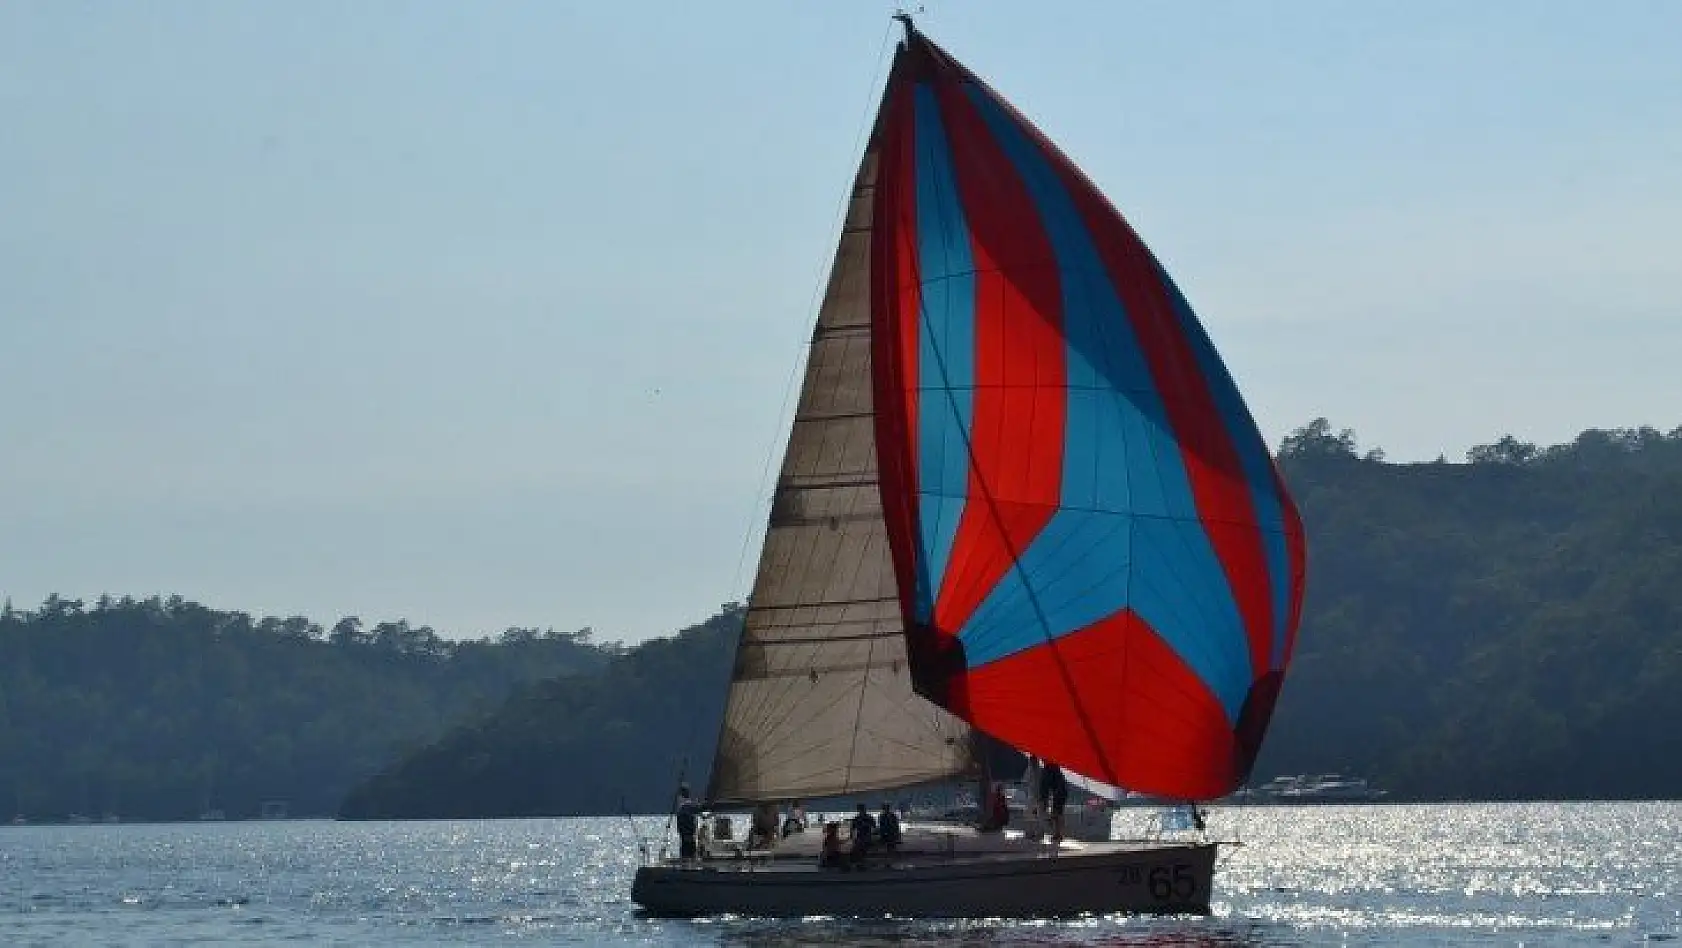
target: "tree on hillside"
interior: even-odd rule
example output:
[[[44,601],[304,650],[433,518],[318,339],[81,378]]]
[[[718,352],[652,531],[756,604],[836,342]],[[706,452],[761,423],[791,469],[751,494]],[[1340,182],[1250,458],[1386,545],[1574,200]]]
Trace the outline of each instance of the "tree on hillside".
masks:
[[[1352,429],[1346,428],[1334,433],[1330,423],[1326,418],[1320,417],[1294,430],[1283,439],[1278,452],[1280,457],[1302,460],[1353,459],[1357,458],[1357,439]]]
[[[1476,445],[1469,449],[1466,456],[1469,463],[1476,464],[1505,464],[1521,466],[1535,462],[1542,455],[1535,444],[1520,441],[1511,435],[1505,435],[1493,444]]]

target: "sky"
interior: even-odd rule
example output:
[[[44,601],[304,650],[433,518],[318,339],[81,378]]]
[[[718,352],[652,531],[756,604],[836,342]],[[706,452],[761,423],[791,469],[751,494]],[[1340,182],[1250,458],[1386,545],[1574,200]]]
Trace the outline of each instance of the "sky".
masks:
[[[441,2],[34,2],[0,3],[0,593],[30,607],[47,595],[170,594],[260,614],[407,619],[456,636],[518,625],[582,628],[628,642],[673,631],[746,594],[804,344],[889,48],[891,2]],[[1320,415],[1398,460],[1454,458],[1505,433],[1553,444],[1589,427],[1682,426],[1682,3],[1419,0],[1289,3],[927,0],[921,26],[1036,121],[1126,213],[1196,306],[1270,442]]]

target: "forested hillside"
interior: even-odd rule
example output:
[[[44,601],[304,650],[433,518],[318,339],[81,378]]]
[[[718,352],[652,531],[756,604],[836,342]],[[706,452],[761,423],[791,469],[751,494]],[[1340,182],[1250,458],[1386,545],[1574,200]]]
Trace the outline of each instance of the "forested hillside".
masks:
[[[34,611],[0,608],[0,815],[17,813],[34,820],[114,814],[123,819],[184,819],[215,808],[234,818],[257,814],[263,801],[284,801],[292,815],[331,815],[352,785],[407,749],[420,746],[453,725],[491,711],[521,682],[600,669],[616,650],[591,646],[587,633],[508,629],[495,641],[447,642],[428,629],[397,620],[368,627],[349,617],[327,630],[303,618],[258,620],[241,613],[217,611],[180,599],[102,600],[92,605],[54,597]]]
[[[1302,509],[1309,540],[1310,578],[1297,656],[1255,775],[1343,770],[1365,775],[1403,799],[1682,797],[1682,757],[1676,728],[1682,719],[1682,428],[1667,435],[1650,429],[1585,432],[1572,443],[1543,449],[1508,438],[1472,449],[1466,463],[1391,464],[1320,419],[1290,435],[1280,449],[1281,463]],[[728,612],[672,641],[648,644],[615,661],[607,675],[528,688],[496,716],[453,733],[359,789],[343,812],[358,817],[614,812],[622,796],[635,809],[661,808],[671,788],[675,762],[687,753],[698,784],[715,738],[735,616]]]
[[[1262,773],[1339,769],[1366,773],[1403,796],[1426,798],[1682,797],[1682,493],[1682,428],[1665,435],[1651,429],[1584,432],[1572,443],[1543,449],[1508,438],[1471,450],[1468,463],[1392,465],[1358,456],[1353,434],[1333,435],[1322,421],[1287,439],[1281,460],[1303,512],[1310,541],[1310,580],[1298,656],[1259,766]]]
[[[702,787],[723,714],[725,689],[744,610],[733,605],[673,638],[652,640],[613,660],[600,675],[543,682],[520,689],[493,718],[465,725],[357,788],[346,801],[340,815],[348,818],[493,817],[586,813],[651,812],[667,807],[686,758],[689,778]]]
[[[206,807],[253,816],[265,800],[285,800],[294,815],[388,816],[556,814],[663,808],[683,757],[693,783],[704,784],[741,612],[736,606],[679,635],[630,648],[590,644],[587,634],[510,629],[495,640],[453,643],[404,622],[318,626],[303,618],[260,620],[175,599],[106,600],[90,605],[54,597],[34,610],[0,609],[0,810],[38,820],[117,813],[125,819],[191,819]],[[1402,798],[1682,797],[1677,721],[1682,721],[1682,431],[1588,431],[1569,444],[1541,449],[1509,438],[1473,449],[1466,463],[1391,464],[1321,420],[1287,438],[1279,455],[1309,531],[1310,578],[1298,652],[1255,776],[1335,770],[1364,774]]]

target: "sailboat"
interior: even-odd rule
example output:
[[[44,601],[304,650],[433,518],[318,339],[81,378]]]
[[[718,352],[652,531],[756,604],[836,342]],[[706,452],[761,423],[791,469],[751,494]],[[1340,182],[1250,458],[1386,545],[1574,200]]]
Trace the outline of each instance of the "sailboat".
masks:
[[[904,29],[860,166],[819,314],[740,641],[706,800],[714,807],[872,794],[977,775],[983,740],[1005,744],[1094,782],[1188,803],[1225,796],[1248,779],[1292,655],[1304,584],[1305,544],[1296,508],[1242,398],[1194,313],[1159,262],[1081,170],[995,90],[900,15]],[[1081,842],[945,827],[911,829],[899,847],[850,872],[819,869],[812,844],[639,867],[632,899],[654,914],[1005,916],[1208,911],[1218,846],[1207,839]]]

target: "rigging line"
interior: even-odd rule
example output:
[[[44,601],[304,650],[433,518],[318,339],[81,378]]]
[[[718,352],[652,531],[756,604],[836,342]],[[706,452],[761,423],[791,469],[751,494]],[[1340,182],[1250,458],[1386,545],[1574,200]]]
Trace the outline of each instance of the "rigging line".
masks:
[[[686,753],[682,759],[678,772],[678,780],[673,788],[672,797],[668,809],[668,819],[662,834],[662,844],[661,855],[663,860],[667,851],[666,847],[674,824],[680,791],[685,781],[687,772],[688,757]]]
[[[796,381],[805,361],[797,349],[784,388],[771,443],[767,446],[761,474],[753,499],[736,566],[729,587],[733,594],[742,588],[742,577],[746,556],[756,530],[756,523],[752,513],[758,510],[765,497],[778,442],[785,427],[782,420],[787,412]],[[855,137],[852,153],[860,156],[866,134],[875,124],[872,118],[872,105],[877,100],[876,89],[881,80],[882,64],[891,41],[894,24],[891,19],[881,39],[864,108]],[[811,295],[805,311],[812,315],[811,323],[815,325],[822,292],[826,284],[825,260],[832,262],[833,250],[820,259]],[[834,216],[839,222],[836,228],[837,233],[845,232],[845,219],[856,191],[856,176],[849,184]],[[809,334],[801,339],[800,349],[808,348],[812,341]],[[748,593],[740,597],[746,601]]]
[[[1012,570],[1016,572],[1051,653],[1059,674],[1074,706],[1079,723],[1105,771],[1106,782],[1119,785],[1115,769],[1098,738],[1085,707],[1076,690],[1038,595],[1021,563],[1021,552],[1007,531],[993,491],[982,473],[968,426],[957,426],[968,461],[969,471],[973,474],[984,503],[1010,559]],[[931,340],[930,350],[946,392],[949,409],[956,418],[962,419],[940,345],[934,343],[934,329],[924,294],[918,292],[918,318]],[[913,255],[915,276],[921,286],[921,255]],[[962,197],[954,194],[959,207],[963,208]],[[932,590],[931,599],[938,601],[938,590]],[[955,167],[951,186],[957,188]]]

